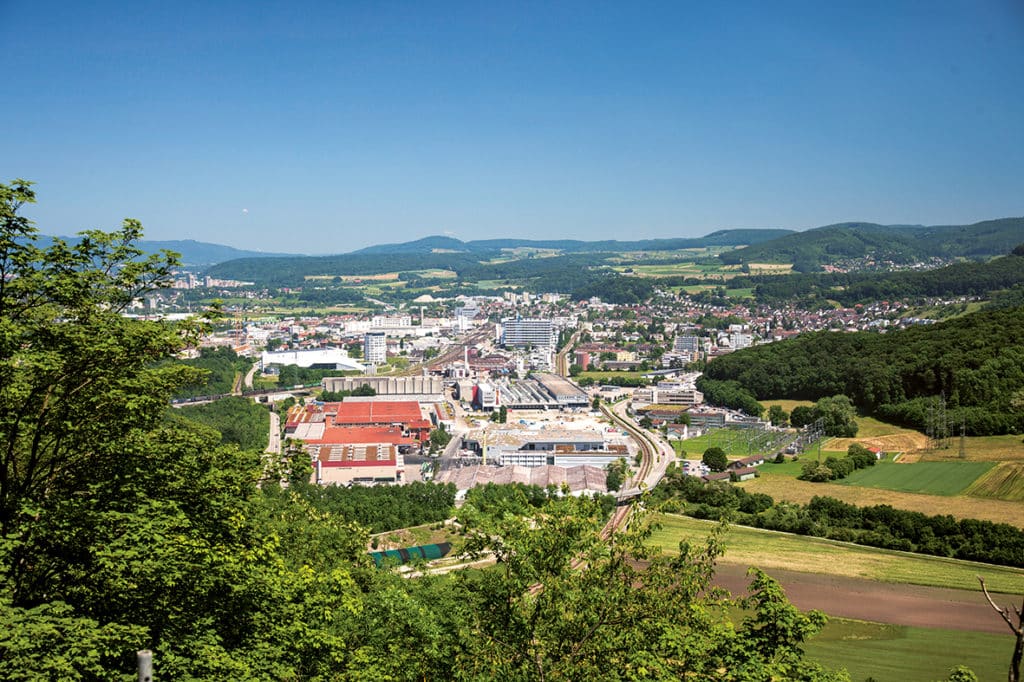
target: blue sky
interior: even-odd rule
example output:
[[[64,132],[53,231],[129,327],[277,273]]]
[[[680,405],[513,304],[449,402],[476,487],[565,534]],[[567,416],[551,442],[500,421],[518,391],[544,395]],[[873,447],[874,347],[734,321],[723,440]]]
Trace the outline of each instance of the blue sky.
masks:
[[[724,227],[774,227],[804,229],[846,220],[947,225],[1024,214],[1024,2],[1017,0],[805,2],[517,3],[30,2],[0,1],[0,55],[4,68],[0,178],[36,180],[39,204],[27,212],[45,234],[70,234],[85,228],[113,229],[125,216],[141,219],[150,239],[188,238],[268,251],[330,253],[425,236],[624,239],[702,235]]]

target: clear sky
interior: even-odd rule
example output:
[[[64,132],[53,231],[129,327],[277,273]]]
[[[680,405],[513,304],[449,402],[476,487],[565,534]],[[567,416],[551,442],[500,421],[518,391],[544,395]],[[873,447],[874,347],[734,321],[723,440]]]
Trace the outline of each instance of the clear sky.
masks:
[[[702,235],[726,227],[779,227],[803,229],[846,220],[944,225],[1024,214],[1024,0],[792,2],[374,2],[61,2],[0,0],[0,61],[3,65],[1,180],[21,177],[36,181],[40,204],[28,211],[44,234],[70,234],[85,228],[113,229],[125,216],[141,219],[150,239],[188,238],[268,251],[330,253],[425,236],[624,239]]]

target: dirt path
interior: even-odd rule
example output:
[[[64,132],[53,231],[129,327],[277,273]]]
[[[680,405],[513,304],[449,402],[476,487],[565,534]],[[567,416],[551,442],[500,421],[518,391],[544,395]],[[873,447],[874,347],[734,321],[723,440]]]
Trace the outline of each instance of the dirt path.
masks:
[[[986,602],[981,592],[919,586],[887,584],[861,579],[772,569],[764,571],[780,582],[790,600],[802,610],[818,609],[832,616],[899,625],[1004,634],[1009,634],[1005,624]],[[744,594],[749,581],[746,566],[718,562],[715,583],[736,595]],[[1021,596],[993,595],[997,603],[1003,606],[1020,604]]]

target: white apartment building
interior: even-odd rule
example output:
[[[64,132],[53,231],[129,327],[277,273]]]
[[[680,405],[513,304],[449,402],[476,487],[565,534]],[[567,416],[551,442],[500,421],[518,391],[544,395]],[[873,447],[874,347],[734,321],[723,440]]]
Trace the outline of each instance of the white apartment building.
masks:
[[[376,366],[386,363],[387,355],[387,340],[385,332],[367,332],[364,337],[364,359],[367,364]]]

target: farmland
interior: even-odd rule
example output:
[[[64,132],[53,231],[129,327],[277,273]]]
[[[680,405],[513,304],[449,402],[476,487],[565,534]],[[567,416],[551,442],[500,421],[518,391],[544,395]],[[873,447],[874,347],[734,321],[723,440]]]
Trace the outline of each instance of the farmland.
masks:
[[[950,496],[960,494],[977,479],[987,473],[994,465],[989,462],[976,462],[956,461],[954,462],[920,462],[912,464],[903,464],[888,462],[882,462],[873,467],[855,471],[838,483],[842,485],[871,487],[906,492]]]
[[[877,582],[973,590],[979,590],[976,575],[983,574],[991,590],[1007,593],[1024,593],[1024,570],[932,556],[866,547],[819,538],[737,526],[731,526],[724,538],[725,552],[722,562],[757,567],[871,580]],[[652,534],[649,544],[660,547],[665,551],[674,552],[680,541],[699,541],[707,536],[717,524],[676,515],[658,515],[654,519],[662,526]]]
[[[984,679],[1001,679],[1012,647],[1012,640],[1001,633],[1002,624],[983,601],[975,575],[983,574],[990,589],[1019,594],[1024,591],[1024,571],[949,559],[861,547],[811,537],[733,526],[724,535],[725,553],[719,562],[715,582],[738,595],[746,587],[745,566],[756,565],[780,581],[790,599],[801,609],[817,608],[847,617],[831,616],[824,630],[808,642],[805,648],[809,656],[831,668],[846,667],[853,679],[905,680],[925,682],[944,678],[954,665],[967,665]],[[655,518],[660,524],[649,543],[664,548],[676,547],[680,541],[701,542],[716,524],[673,515],[662,515]],[[931,628],[930,623],[957,626],[957,630]]]
[[[966,490],[966,494],[977,497],[988,498],[1019,502],[1024,502],[1024,464],[1017,462],[1002,462],[989,471],[987,475],[980,477]]]
[[[770,475],[772,465],[763,465],[760,471],[765,474],[756,479],[739,484],[749,492],[765,493],[778,500],[807,504],[813,496],[827,496],[860,506],[887,504],[897,508],[929,514],[944,513],[959,519],[972,518],[1010,524],[1024,529],[1024,514],[1020,503],[1003,500],[961,495],[951,497],[829,483],[815,483],[797,480],[786,475]]]

